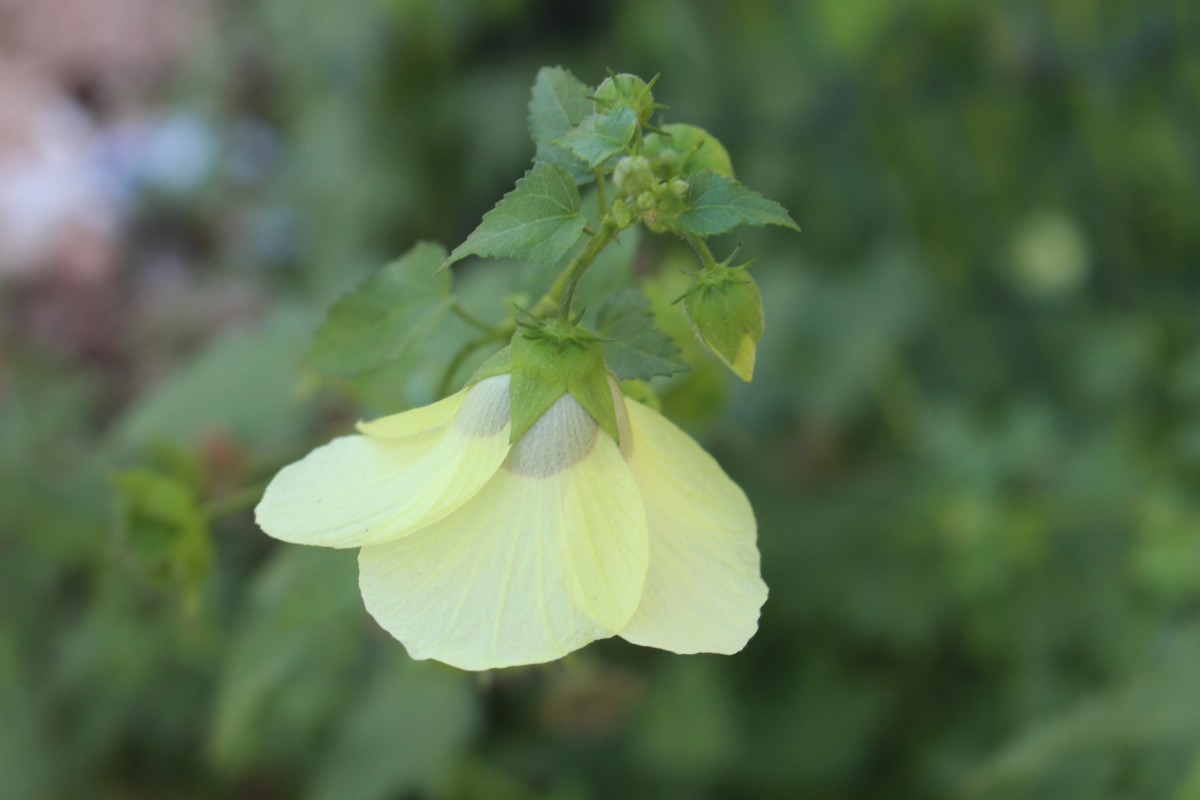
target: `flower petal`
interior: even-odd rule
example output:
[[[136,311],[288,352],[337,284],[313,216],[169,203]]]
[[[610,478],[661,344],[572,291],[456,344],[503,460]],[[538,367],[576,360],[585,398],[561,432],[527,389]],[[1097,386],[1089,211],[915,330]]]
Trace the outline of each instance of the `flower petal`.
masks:
[[[496,376],[433,405],[364,425],[370,436],[354,435],[336,439],[282,470],[271,482],[255,512],[258,525],[271,536],[287,542],[345,548],[377,543],[407,535],[450,514],[479,491],[500,466],[508,452],[508,376]],[[405,438],[390,438],[402,430],[408,434]],[[376,438],[375,432],[383,432],[388,438]]]
[[[665,418],[637,402],[627,403],[632,433],[632,448],[629,465],[645,503],[650,535],[650,563],[642,602],[621,636],[631,642],[686,654],[704,652],[731,654],[741,650],[757,629],[758,613],[768,594],[761,577],[754,514],[742,490],[726,475],[714,459],[691,438]]]
[[[648,560],[646,519],[637,489],[619,449],[571,395],[563,395],[514,446],[504,465],[478,494],[456,512],[412,536],[363,549],[360,554],[360,586],[367,609],[381,625],[404,644],[414,659],[432,658],[463,669],[484,669],[551,661],[596,639],[613,635],[623,629],[639,603]]]

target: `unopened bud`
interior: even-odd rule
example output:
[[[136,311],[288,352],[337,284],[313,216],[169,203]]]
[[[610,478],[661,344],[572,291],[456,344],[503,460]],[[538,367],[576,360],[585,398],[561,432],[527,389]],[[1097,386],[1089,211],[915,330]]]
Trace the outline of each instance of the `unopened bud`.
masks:
[[[600,113],[621,107],[629,107],[636,113],[640,124],[648,123],[655,109],[654,99],[648,84],[636,75],[622,73],[605,79],[598,88],[594,96],[594,104],[596,112]]]
[[[699,339],[735,373],[745,381],[751,380],[755,363],[756,346],[764,331],[764,316],[761,297],[758,287],[744,268],[731,268],[718,265],[702,272],[697,284],[686,296],[684,302],[686,314]]]
[[[636,155],[623,157],[616,165],[613,176],[614,182],[619,189],[628,196],[636,196],[641,193],[653,189],[658,182],[649,159]]]

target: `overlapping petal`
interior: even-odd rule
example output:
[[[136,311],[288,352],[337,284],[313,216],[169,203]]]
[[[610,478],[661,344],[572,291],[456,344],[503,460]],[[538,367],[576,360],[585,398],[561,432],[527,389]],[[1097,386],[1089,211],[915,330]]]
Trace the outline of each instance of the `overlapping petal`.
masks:
[[[451,514],[480,490],[498,469],[509,452],[508,376],[497,376],[483,381],[440,402],[359,426],[365,435],[342,436],[281,471],[269,485],[256,511],[257,522],[268,534],[287,542],[345,548],[373,544],[405,536]]]
[[[451,515],[407,538],[363,548],[360,554],[360,587],[368,610],[384,628],[403,643],[415,659],[431,658],[465,669],[483,669],[554,660],[594,640],[614,635],[625,627],[641,600],[649,555],[646,518],[638,490],[619,449],[571,395],[563,395],[514,447],[501,468],[477,495]]]
[[[641,604],[620,636],[631,642],[681,653],[705,652],[731,654],[742,649],[757,628],[759,612],[768,592],[761,578],[754,514],[743,492],[695,441],[665,418],[635,401],[627,405],[633,441],[629,464],[645,506],[651,545],[649,568]]]

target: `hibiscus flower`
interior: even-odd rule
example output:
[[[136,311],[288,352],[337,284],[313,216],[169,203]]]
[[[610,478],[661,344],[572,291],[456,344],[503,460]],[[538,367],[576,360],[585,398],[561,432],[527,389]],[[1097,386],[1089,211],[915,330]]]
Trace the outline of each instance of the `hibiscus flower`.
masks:
[[[357,426],[360,433],[338,438],[279,472],[255,511],[259,526],[271,536],[291,543],[359,549],[360,587],[367,611],[417,659],[434,659],[463,669],[478,670],[551,661],[596,640],[617,635],[631,642],[681,653],[735,653],[752,637],[768,591],[760,576],[754,514],[743,492],[695,441],[654,410],[624,397],[610,378],[619,437],[609,436],[569,391],[563,394],[514,442],[510,443],[510,375],[490,376],[437,403]]]

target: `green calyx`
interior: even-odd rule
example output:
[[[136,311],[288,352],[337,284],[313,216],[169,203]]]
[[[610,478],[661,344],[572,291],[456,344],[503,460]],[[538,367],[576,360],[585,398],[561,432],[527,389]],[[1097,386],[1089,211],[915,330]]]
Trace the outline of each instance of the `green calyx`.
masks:
[[[600,338],[570,322],[556,319],[522,328],[514,335],[507,358],[511,367],[510,400],[512,419],[510,437],[515,443],[565,393],[569,392],[614,441],[619,441],[618,426]]]
[[[470,387],[488,378],[511,373],[512,369],[512,354],[510,346],[505,346],[487,358],[472,375],[468,380],[465,386]]]
[[[760,291],[747,270],[749,263],[732,268],[724,264],[711,264],[698,275],[696,281],[683,298],[686,315],[701,342],[744,381],[751,381],[754,368],[756,347],[764,332],[765,323]]]

